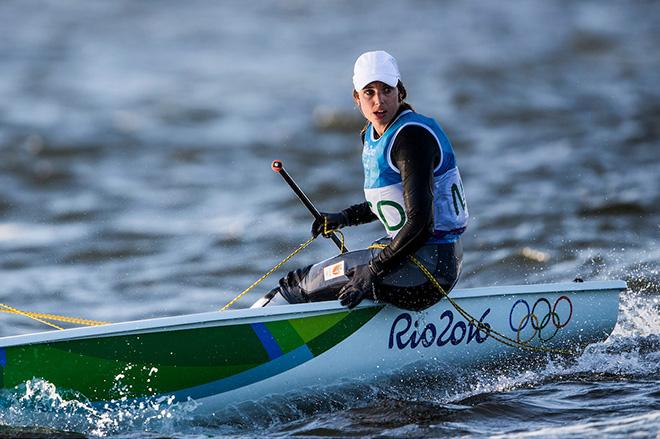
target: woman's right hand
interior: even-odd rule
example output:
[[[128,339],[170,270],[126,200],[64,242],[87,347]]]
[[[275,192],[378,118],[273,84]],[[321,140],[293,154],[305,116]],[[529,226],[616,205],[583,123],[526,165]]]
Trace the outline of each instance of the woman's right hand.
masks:
[[[311,232],[314,237],[320,234],[329,239],[330,234],[324,234],[324,230],[327,230],[329,232],[343,227],[347,225],[347,221],[346,216],[343,212],[331,213],[327,213],[321,212],[321,217],[316,219],[315,220],[312,225]],[[327,227],[327,229],[323,228]]]

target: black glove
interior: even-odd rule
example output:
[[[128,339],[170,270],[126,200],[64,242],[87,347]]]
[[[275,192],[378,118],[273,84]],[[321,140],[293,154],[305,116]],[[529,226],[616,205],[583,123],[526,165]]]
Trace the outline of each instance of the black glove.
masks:
[[[364,298],[375,299],[375,284],[377,277],[368,264],[349,269],[346,274],[350,277],[349,282],[340,290],[338,295],[341,305],[346,306],[351,309],[358,305]]]
[[[312,225],[311,232],[314,237],[324,232],[324,218],[327,218],[327,231],[338,229],[343,227],[347,225],[347,220],[346,216],[343,212],[333,213],[325,213],[321,212],[321,218],[315,220]],[[327,238],[331,235],[323,235],[323,236]]]

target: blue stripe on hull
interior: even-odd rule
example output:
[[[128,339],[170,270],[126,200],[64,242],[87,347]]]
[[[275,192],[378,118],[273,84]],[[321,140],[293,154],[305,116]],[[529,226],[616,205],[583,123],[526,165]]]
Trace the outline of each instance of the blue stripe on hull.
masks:
[[[257,336],[260,340],[268,355],[271,360],[275,359],[283,355],[283,353],[280,347],[275,339],[266,326],[262,323],[254,323],[250,325]]]

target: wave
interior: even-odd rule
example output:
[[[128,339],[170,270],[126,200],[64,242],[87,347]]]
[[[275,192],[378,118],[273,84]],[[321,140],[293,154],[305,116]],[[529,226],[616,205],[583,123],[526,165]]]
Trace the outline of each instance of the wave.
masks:
[[[160,434],[173,434],[175,423],[188,418],[198,405],[194,401],[176,402],[170,397],[161,397],[139,402],[122,399],[100,406],[93,404],[82,395],[70,391],[59,389],[53,384],[41,379],[32,379],[10,390],[5,390],[0,393],[0,424],[17,428],[27,437],[38,436],[45,429],[57,432],[57,436],[65,436],[74,432],[94,436],[105,436],[134,431],[158,432]]]

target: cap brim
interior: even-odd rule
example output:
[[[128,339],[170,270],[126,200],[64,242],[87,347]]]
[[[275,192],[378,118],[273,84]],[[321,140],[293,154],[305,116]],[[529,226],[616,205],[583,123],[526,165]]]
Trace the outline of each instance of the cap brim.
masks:
[[[399,77],[394,75],[378,74],[380,75],[367,75],[359,77],[353,77],[353,84],[356,91],[361,90],[369,84],[373,82],[378,81],[382,82],[392,87],[396,87],[399,81]]]

